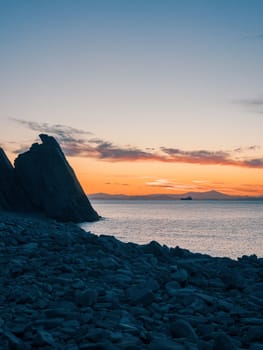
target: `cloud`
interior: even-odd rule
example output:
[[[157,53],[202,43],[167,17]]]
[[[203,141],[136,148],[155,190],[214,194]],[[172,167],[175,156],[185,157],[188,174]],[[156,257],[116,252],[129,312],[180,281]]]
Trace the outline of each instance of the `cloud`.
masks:
[[[263,106],[263,97],[261,97],[257,98],[244,99],[237,101],[241,104],[247,106]]]
[[[208,180],[194,180],[191,182],[198,184],[208,184],[211,182]]]
[[[153,181],[146,182],[146,185],[153,187],[169,187],[173,186],[173,183],[166,179],[157,179]]]
[[[158,188],[162,188],[170,190],[192,190],[198,188],[194,185],[189,185],[181,183],[177,183],[166,179],[161,178],[153,181],[148,182],[144,183],[148,186]]]
[[[111,185],[126,186],[131,186],[127,183],[120,183],[116,182],[114,183],[110,182],[106,182],[105,185]]]
[[[263,39],[263,34],[257,34],[259,35],[255,35],[254,38],[257,39]]]
[[[162,151],[168,155],[170,159],[170,161],[177,162],[195,163],[200,164],[222,164],[222,165],[227,163],[231,160],[228,159],[229,155],[227,152],[221,151],[209,151],[205,150],[185,151],[180,149],[174,148],[169,148],[161,147]]]
[[[34,131],[55,135],[58,140],[58,141],[62,142],[83,141],[82,139],[78,139],[77,140],[76,135],[83,135],[81,136],[93,135],[91,132],[78,129],[72,127],[59,124],[52,125],[48,123],[39,123],[37,122],[14,118],[9,119],[25,127]]]
[[[242,147],[238,147],[233,150],[233,152],[237,153],[241,153],[249,151],[256,151],[260,149],[262,147],[258,145],[250,145],[252,146]]]
[[[244,165],[245,166],[255,168],[263,168],[263,158],[261,159],[255,159],[247,160],[243,161]]]
[[[232,166],[250,168],[263,168],[263,158],[238,158],[234,157],[233,152],[219,150],[219,151],[200,150],[188,151],[177,148],[160,147],[157,151],[155,148],[140,149],[132,146],[120,146],[116,145],[111,142],[95,137],[91,132],[77,129],[59,124],[51,125],[47,123],[39,123],[18,119],[12,119],[13,121],[30,129],[35,131],[48,133],[57,138],[67,156],[76,157],[84,157],[93,158],[110,162],[153,161],[168,163],[182,163],[206,165],[213,165]],[[253,151],[259,146],[249,146],[248,150]],[[23,144],[17,152],[25,151]],[[169,184],[163,183],[159,183],[160,186],[169,186]],[[235,152],[241,152],[242,148],[237,148]]]
[[[248,35],[244,36],[243,39],[248,40],[261,40],[263,39],[263,35],[262,33],[258,33],[260,34]]]
[[[263,112],[263,98],[261,95],[260,97],[252,98],[248,98],[234,101],[234,103],[236,103],[246,108],[251,110],[251,111],[255,113],[259,113],[262,114]]]
[[[263,168],[263,158],[246,159],[234,158],[230,152],[222,151],[210,151],[204,150],[186,151],[175,148],[176,149],[161,147],[162,151],[170,156],[163,161],[167,162],[196,164],[205,165],[218,165],[231,166],[253,168]]]
[[[112,161],[116,161],[121,160],[123,161],[128,160],[126,161],[135,160],[161,160],[161,156],[159,156],[156,154],[147,151],[141,150],[135,147],[120,147],[116,146],[110,142],[104,142],[106,141],[99,143],[96,149],[96,150],[98,154],[98,158],[103,159],[111,159]]]

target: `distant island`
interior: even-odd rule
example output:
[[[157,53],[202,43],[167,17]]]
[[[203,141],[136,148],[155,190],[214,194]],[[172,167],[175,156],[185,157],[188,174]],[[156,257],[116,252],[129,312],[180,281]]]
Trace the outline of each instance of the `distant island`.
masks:
[[[133,195],[117,194],[97,193],[93,194],[89,194],[89,198],[93,200],[154,200],[196,200],[263,200],[263,195],[259,196],[233,196],[229,195],[213,190],[212,191],[200,192],[190,192],[179,194],[162,194],[140,195]]]

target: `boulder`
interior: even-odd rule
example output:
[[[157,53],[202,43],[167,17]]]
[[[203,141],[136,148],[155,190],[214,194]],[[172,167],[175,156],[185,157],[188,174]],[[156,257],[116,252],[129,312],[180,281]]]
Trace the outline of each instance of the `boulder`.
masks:
[[[171,322],[170,326],[170,330],[173,337],[176,338],[185,338],[195,340],[197,340],[197,336],[195,332],[195,331],[190,324],[190,323],[185,320],[181,319],[179,319],[174,322]]]
[[[0,149],[0,209],[5,210],[9,210],[11,206],[10,199],[10,197],[8,191],[10,188],[12,181],[13,172],[13,168],[11,164],[5,154],[5,153],[1,147]]]
[[[44,214],[48,217],[63,221],[81,222],[88,221],[95,221],[99,219],[99,215],[92,207],[79,182],[73,170],[67,161],[57,141],[52,137],[41,133],[40,138],[43,144],[34,143],[31,147],[29,151],[19,155],[16,159],[13,167],[2,149],[0,149],[0,210],[19,211],[31,212],[34,211]]]
[[[213,350],[237,350],[237,348],[232,342],[231,338],[226,334],[222,332],[216,337],[213,348]]]
[[[17,211],[15,210],[26,211],[32,209],[32,207],[29,201],[26,197],[24,192],[20,185],[17,181],[15,175],[15,171],[11,163],[2,148],[0,148],[0,210],[6,210],[13,211],[11,210]]]

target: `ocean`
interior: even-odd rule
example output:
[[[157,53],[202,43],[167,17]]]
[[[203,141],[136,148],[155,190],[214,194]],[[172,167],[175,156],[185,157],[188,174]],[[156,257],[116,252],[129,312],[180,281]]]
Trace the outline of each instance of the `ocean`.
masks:
[[[236,258],[245,255],[255,254],[259,257],[263,257],[263,201],[217,201],[213,200],[179,201],[153,201],[131,200],[92,200],[92,205],[104,219],[94,223],[81,223],[82,228],[98,235],[102,234],[113,235],[122,241],[144,244],[153,240],[171,247],[178,246],[196,252],[208,254],[212,256]]]

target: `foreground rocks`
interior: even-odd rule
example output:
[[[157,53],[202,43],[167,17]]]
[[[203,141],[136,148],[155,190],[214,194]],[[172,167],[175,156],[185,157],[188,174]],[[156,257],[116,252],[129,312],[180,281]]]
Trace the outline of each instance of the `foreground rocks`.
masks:
[[[79,182],[73,170],[67,161],[57,141],[52,137],[41,133],[40,138],[42,142],[41,144],[36,143],[31,146],[30,150],[18,156],[13,167],[2,149],[0,149],[0,210],[31,212],[33,211],[43,213],[48,217],[63,221],[81,222],[86,221],[94,221],[99,219],[98,215],[92,207]]]
[[[191,253],[183,249],[162,247],[155,242],[142,246],[130,243],[125,244],[110,236],[96,236],[85,232],[75,225],[7,214],[0,214],[0,260],[1,266],[0,289],[0,349],[56,349],[77,350],[96,349],[207,350],[234,350],[239,349],[262,350],[263,336],[263,259],[259,259],[255,256],[245,256],[236,261],[226,258],[214,258],[204,255]]]

